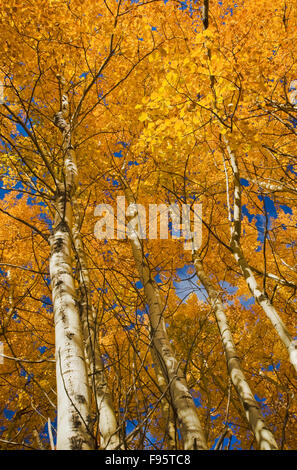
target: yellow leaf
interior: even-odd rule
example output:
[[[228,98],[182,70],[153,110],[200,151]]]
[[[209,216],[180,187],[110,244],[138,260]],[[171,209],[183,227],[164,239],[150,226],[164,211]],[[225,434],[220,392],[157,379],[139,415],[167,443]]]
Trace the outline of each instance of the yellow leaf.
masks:
[[[139,121],[143,122],[147,120],[151,120],[146,112],[142,112],[139,117],[139,119],[138,117]]]

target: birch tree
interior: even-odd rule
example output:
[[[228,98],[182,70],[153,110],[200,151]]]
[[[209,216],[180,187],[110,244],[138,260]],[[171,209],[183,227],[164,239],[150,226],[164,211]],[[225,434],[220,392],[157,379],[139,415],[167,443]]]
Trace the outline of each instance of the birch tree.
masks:
[[[296,367],[294,330],[296,326],[296,128],[296,59],[295,4],[244,1],[228,5],[224,2],[130,1],[13,1],[3,6],[0,16],[0,175],[0,340],[4,347],[0,357],[0,449],[161,449],[296,449]],[[185,248],[185,232],[182,225],[179,238],[171,216],[157,236],[150,239],[149,206],[187,205],[193,215],[196,203],[202,204],[200,247],[193,252]],[[123,222],[131,238],[121,237],[117,229],[119,201],[125,197],[130,209]],[[134,227],[139,214],[136,204],[141,204],[147,216],[145,237],[138,236]],[[105,225],[106,233],[99,239],[95,227]],[[98,207],[109,209],[99,215]]]

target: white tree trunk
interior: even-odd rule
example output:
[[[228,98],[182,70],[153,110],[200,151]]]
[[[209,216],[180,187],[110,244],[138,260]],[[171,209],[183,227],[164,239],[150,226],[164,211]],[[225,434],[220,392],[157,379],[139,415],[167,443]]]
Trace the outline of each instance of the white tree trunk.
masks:
[[[297,341],[293,339],[284,323],[279,316],[276,310],[263,290],[260,289],[252,271],[246,260],[240,243],[241,233],[241,187],[239,170],[235,154],[231,149],[227,139],[225,136],[225,141],[229,156],[233,173],[234,189],[234,222],[231,231],[231,242],[230,244],[233,255],[239,266],[242,272],[251,293],[263,310],[277,332],[281,340],[285,346],[289,355],[289,359],[295,370],[297,373]]]
[[[51,252],[50,259],[50,276],[51,280],[55,327],[56,368],[57,384],[57,412],[58,416],[57,437],[57,450],[86,450],[94,447],[90,411],[90,397],[82,331],[80,322],[78,301],[77,303],[73,274],[71,233],[73,228],[72,199],[76,191],[77,171],[75,157],[71,141],[71,129],[65,118],[68,108],[68,101],[67,96],[63,95],[60,112],[55,115],[54,122],[61,132],[63,137],[64,165],[65,178],[63,183],[57,182],[57,189],[54,203],[55,215],[55,222],[50,241]]]
[[[50,263],[50,273],[54,313],[55,327],[56,366],[57,386],[57,412],[58,416],[57,435],[57,450],[66,450],[89,449],[93,446],[90,431],[90,400],[82,334],[77,301],[75,295],[75,289],[72,271],[71,252],[71,244],[69,232],[71,228],[71,207],[69,202],[65,202],[65,193],[59,197],[56,209],[57,214],[55,226],[50,241],[51,250]]]
[[[153,346],[151,350],[152,357],[155,365],[155,372],[159,388],[161,392],[164,396],[161,401],[162,416],[163,416],[165,427],[164,438],[164,442],[167,450],[176,450],[177,444],[177,434],[174,416],[174,412],[172,406],[171,400],[170,393],[168,393],[168,385],[160,368],[159,361],[157,358]]]
[[[257,403],[242,370],[229,325],[225,313],[223,304],[218,293],[210,281],[204,270],[201,260],[197,253],[193,253],[193,259],[197,275],[207,292],[215,315],[221,338],[226,359],[229,375],[243,406],[247,420],[254,434],[260,450],[277,450],[277,445],[273,435],[266,425],[262,416],[258,403]]]
[[[144,288],[145,297],[149,307],[149,314],[151,337],[152,345],[154,349],[154,354],[159,362],[159,366],[169,390],[173,408],[176,414],[180,428],[184,449],[187,450],[193,449],[206,450],[207,446],[205,436],[198,416],[196,407],[188,387],[182,370],[173,352],[166,330],[163,314],[163,308],[159,293],[158,287],[151,275],[150,268],[147,260],[143,253],[143,248],[135,231],[130,238],[134,259],[139,276]],[[125,195],[130,204],[134,204],[134,198],[129,188],[125,185]],[[138,217],[137,210],[131,217]]]
[[[103,362],[101,357],[97,338],[96,317],[90,296],[90,283],[89,272],[86,260],[86,257],[81,238],[79,227],[77,204],[75,204],[76,212],[76,221],[74,225],[73,236],[74,244],[78,261],[80,276],[80,283],[79,287],[80,291],[81,318],[85,343],[86,356],[87,360],[90,380],[95,399],[99,423],[100,445],[101,449],[111,450],[119,448],[120,444],[117,420],[113,409],[112,398],[109,391],[105,375]]]

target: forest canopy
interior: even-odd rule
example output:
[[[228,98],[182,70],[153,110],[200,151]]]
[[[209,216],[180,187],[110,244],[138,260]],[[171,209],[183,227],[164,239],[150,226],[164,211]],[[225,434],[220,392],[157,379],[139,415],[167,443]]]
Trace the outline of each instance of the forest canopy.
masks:
[[[296,240],[297,45],[297,4],[284,0],[46,0],[12,0],[1,5],[0,18],[0,450],[42,449],[47,450],[297,450],[297,333],[296,300],[297,278]]]

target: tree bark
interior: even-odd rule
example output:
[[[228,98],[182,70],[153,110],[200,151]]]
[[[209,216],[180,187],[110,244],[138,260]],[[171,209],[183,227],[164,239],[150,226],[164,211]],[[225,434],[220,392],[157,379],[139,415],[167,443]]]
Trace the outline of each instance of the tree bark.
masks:
[[[50,241],[51,250],[50,261],[50,273],[54,313],[55,327],[56,366],[57,386],[57,412],[58,416],[57,437],[57,450],[89,449],[93,447],[90,431],[90,400],[82,334],[79,316],[79,311],[75,293],[75,289],[72,271],[70,230],[71,226],[71,207],[69,201],[65,201],[66,196],[64,192],[59,196],[56,206],[56,221]]]
[[[154,352],[166,383],[168,384],[172,405],[180,426],[181,435],[183,442],[184,450],[196,449],[201,450],[206,450],[207,446],[205,436],[197,412],[193,399],[189,390],[182,370],[173,352],[166,330],[163,314],[164,311],[160,297],[158,287],[155,281],[152,277],[148,261],[144,255],[142,245],[136,233],[130,234],[130,240],[134,259],[139,276],[143,285],[145,297],[149,308],[149,314],[151,339]],[[131,191],[124,182],[125,186],[125,195],[129,204],[134,204],[134,198]],[[138,217],[137,210],[130,217]]]
[[[234,189],[234,212],[233,216],[234,220],[233,225],[231,228],[231,240],[230,245],[233,255],[241,270],[251,293],[263,310],[275,329],[288,352],[290,361],[296,372],[297,372],[297,341],[293,339],[279,315],[264,291],[260,289],[252,271],[245,257],[240,243],[241,233],[241,219],[242,215],[241,210],[241,190],[240,175],[236,157],[234,152],[231,149],[226,137],[224,138],[229,156],[233,173]]]
[[[90,280],[86,257],[80,234],[78,212],[76,203],[76,220],[73,231],[73,239],[77,257],[80,277],[79,281],[81,318],[85,343],[85,347],[87,362],[91,384],[96,404],[99,423],[100,445],[101,449],[111,450],[119,448],[120,443],[117,420],[113,407],[112,400],[107,383],[104,370],[104,366],[100,352],[97,338],[96,317],[90,296]]]
[[[165,445],[167,445],[166,449],[171,450],[177,450],[177,435],[175,421],[174,412],[171,401],[170,394],[167,393],[168,386],[161,369],[153,347],[151,349],[152,356],[155,366],[155,372],[159,388],[161,392],[164,397],[161,401],[161,406],[162,414],[165,426],[164,441]]]
[[[223,304],[217,291],[210,281],[204,270],[201,260],[195,251],[193,254],[193,260],[196,270],[197,276],[205,288],[208,294],[216,319],[222,342],[227,364],[228,372],[237,393],[244,409],[247,420],[254,434],[260,450],[277,450],[277,445],[273,435],[266,425],[258,404],[251,390],[243,372],[235,346],[230,328],[225,313]]]
[[[74,152],[71,143],[71,130],[64,117],[68,108],[68,97],[64,95],[62,99],[61,111],[55,115],[54,123],[61,131],[63,138],[64,164],[64,183],[57,183],[57,190],[54,203],[55,215],[55,223],[50,239],[50,269],[55,327],[56,366],[57,386],[57,412],[58,416],[57,437],[57,450],[86,450],[95,447],[91,429],[90,400],[82,331],[80,321],[78,303],[76,297],[74,280],[73,276],[71,235],[73,222],[72,206],[71,202],[76,190],[77,171]]]

